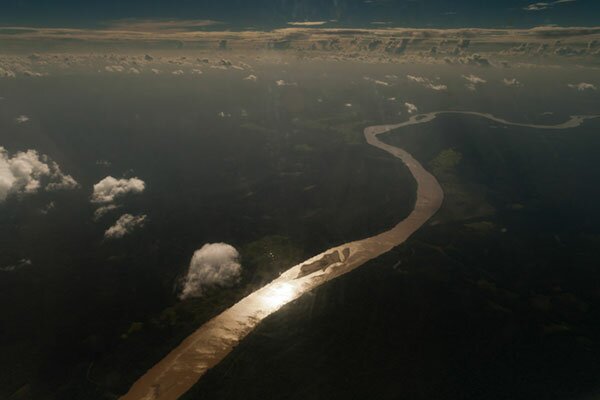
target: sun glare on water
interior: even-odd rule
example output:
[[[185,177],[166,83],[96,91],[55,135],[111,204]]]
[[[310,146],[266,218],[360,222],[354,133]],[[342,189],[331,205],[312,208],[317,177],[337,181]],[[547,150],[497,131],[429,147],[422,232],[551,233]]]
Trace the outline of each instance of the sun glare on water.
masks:
[[[267,306],[272,309],[276,309],[284,305],[290,301],[295,297],[296,291],[293,285],[286,283],[282,283],[276,285],[268,290],[264,297],[264,301]]]

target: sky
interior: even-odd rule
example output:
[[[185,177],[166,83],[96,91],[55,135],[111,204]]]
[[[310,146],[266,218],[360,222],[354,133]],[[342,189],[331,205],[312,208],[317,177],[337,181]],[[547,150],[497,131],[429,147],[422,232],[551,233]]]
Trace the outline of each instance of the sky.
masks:
[[[301,22],[330,21],[328,26],[374,26],[439,27],[479,27],[494,28],[517,27],[521,28],[545,25],[576,26],[600,26],[600,0],[563,0],[539,2],[528,0],[277,0],[95,0],[1,0],[0,26],[100,27],[119,19],[155,19],[160,18],[212,20],[222,22],[221,29],[271,28],[284,26],[289,22]]]

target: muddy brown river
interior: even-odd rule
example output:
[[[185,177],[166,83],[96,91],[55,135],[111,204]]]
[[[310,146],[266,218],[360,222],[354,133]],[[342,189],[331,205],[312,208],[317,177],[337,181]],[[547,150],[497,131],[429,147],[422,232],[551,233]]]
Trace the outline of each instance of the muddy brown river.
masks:
[[[249,295],[200,327],[134,383],[127,394],[123,395],[120,400],[175,400],[188,391],[207,371],[226,357],[262,320],[290,302],[324,283],[347,273],[403,243],[438,211],[442,204],[444,193],[437,180],[410,154],[404,150],[384,143],[377,137],[381,134],[408,126],[430,122],[441,114],[458,114],[482,117],[502,124],[540,129],[567,129],[579,126],[586,120],[598,116],[573,116],[566,122],[556,125],[539,125],[510,122],[490,114],[464,111],[440,111],[412,116],[409,120],[398,124],[365,127],[364,134],[367,143],[389,153],[403,162],[409,170],[417,183],[417,194],[414,208],[410,214],[391,229],[377,235],[331,248],[289,269],[272,282]]]

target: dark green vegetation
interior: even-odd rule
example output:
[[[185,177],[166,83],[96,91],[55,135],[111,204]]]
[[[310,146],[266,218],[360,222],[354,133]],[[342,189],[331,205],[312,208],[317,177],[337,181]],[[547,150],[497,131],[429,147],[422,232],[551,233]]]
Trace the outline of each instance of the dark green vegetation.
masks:
[[[264,399],[276,392],[278,399],[578,399],[600,389],[600,277],[598,267],[600,236],[600,212],[595,201],[600,195],[596,182],[600,181],[595,149],[600,147],[598,120],[577,129],[551,133],[523,128],[498,129],[485,120],[474,117],[443,116],[432,122],[387,135],[385,140],[407,149],[434,171],[446,192],[447,200],[433,223],[420,231],[404,245],[357,270],[323,286],[270,317],[220,365],[208,373],[184,399]]]
[[[500,83],[504,73],[485,71],[489,83],[473,93],[465,89],[460,70],[428,67],[300,63],[256,68],[257,82],[243,81],[248,71],[205,70],[202,76],[77,75],[0,81],[0,144],[12,152],[33,148],[52,157],[83,186],[81,190],[13,198],[0,205],[0,267],[30,258],[33,264],[0,276],[0,399],[113,399],[200,324],[290,266],[333,245],[379,232],[402,220],[414,202],[414,182],[398,160],[363,143],[362,127],[406,119],[405,100],[425,111],[458,108],[486,112],[517,121],[553,123],[575,113],[590,114],[597,111],[597,96],[566,90],[566,83],[587,79],[580,70],[548,72],[537,80],[521,68],[510,71],[527,86],[518,94]],[[438,176],[448,197],[439,215],[404,246],[304,298],[269,319],[221,365],[204,378],[189,398],[224,399],[281,398],[318,399],[353,398],[563,398],[594,389],[598,378],[598,309],[599,173],[596,156],[600,143],[598,120],[571,131],[544,132],[496,126],[480,118],[449,116],[387,136],[387,140],[411,152]],[[179,302],[176,288],[194,250],[206,242],[228,242],[240,250],[245,273],[239,287],[212,291],[205,298]],[[146,192],[120,200],[121,208],[94,223],[90,187],[106,176],[140,176],[147,184]],[[147,227],[121,240],[103,241],[103,231],[125,212],[148,215]],[[417,73],[449,83],[449,91],[438,94],[405,80],[404,75]],[[374,85],[365,75],[389,81],[391,86]],[[32,119],[18,126],[13,119],[24,113]],[[276,86],[278,78],[298,86]],[[541,115],[548,110],[561,110],[555,115]]]
[[[414,182],[400,162],[361,143],[364,118],[344,111],[324,115],[316,100],[321,93],[308,94],[297,87],[278,88],[273,81],[259,85],[238,79],[234,85],[224,71],[210,71],[202,78],[61,77],[2,83],[6,106],[0,110],[3,146],[12,152],[32,148],[50,156],[81,183],[82,189],[63,193],[41,193],[20,198],[12,197],[0,206],[0,266],[11,265],[23,258],[31,259],[33,265],[0,275],[0,398],[94,399],[115,397],[194,329],[248,293],[276,277],[278,273],[330,246],[382,231],[407,215],[414,200]],[[218,288],[201,299],[180,302],[177,298],[178,283],[194,251],[206,243],[223,241],[239,248],[245,272],[240,286],[224,290]],[[116,201],[123,206],[95,223],[89,199],[93,184],[106,176],[136,176],[147,182],[146,192]],[[120,240],[103,240],[103,232],[124,212],[149,215],[145,228]],[[25,112],[32,117],[28,125],[15,125],[13,116]],[[221,110],[232,117],[219,117]],[[41,212],[54,202],[47,214]]]

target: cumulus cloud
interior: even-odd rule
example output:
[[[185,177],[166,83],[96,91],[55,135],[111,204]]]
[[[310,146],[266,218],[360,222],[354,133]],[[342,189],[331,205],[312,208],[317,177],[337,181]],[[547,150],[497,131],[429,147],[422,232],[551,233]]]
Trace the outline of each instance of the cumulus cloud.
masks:
[[[522,9],[529,11],[537,11],[546,10],[556,5],[561,4],[574,2],[577,0],[555,0],[557,1],[549,2],[539,2],[530,4]]]
[[[111,176],[108,176],[93,186],[92,203],[111,203],[118,197],[120,197],[129,193],[142,193],[145,189],[145,182],[137,177],[126,179],[117,179]]]
[[[59,173],[53,173],[54,180],[47,185],[46,189],[50,191],[58,190],[62,190],[73,189],[77,188],[79,185],[72,176],[61,174],[58,168],[54,163],[55,170]]]
[[[544,10],[548,8],[549,8],[550,4],[545,2],[537,2],[539,3],[534,3],[527,6],[523,8],[524,10],[531,11],[535,11]]]
[[[121,238],[129,234],[135,230],[143,226],[148,216],[144,215],[134,216],[130,214],[123,214],[116,222],[116,223],[107,230],[104,235],[106,239],[116,239]]]
[[[519,87],[523,85],[515,78],[507,79],[509,78],[504,78],[503,81],[504,85],[508,86],[517,87]]]
[[[288,25],[297,26],[302,26],[306,27],[315,26],[319,26],[323,25],[327,23],[327,21],[305,21],[299,22],[293,21],[295,22],[288,22]]]
[[[146,51],[167,42],[179,47],[216,46],[226,49],[268,49],[280,51],[305,51],[301,57],[329,57],[328,52],[336,58],[408,62],[441,63],[450,56],[464,58],[461,62],[477,65],[490,65],[496,56],[520,43],[527,43],[523,48],[527,53],[509,54],[520,57],[537,54],[534,49],[544,49],[557,39],[567,39],[568,46],[578,50],[584,49],[592,62],[592,51],[587,48],[588,42],[600,39],[600,27],[569,27],[545,26],[527,29],[504,28],[500,29],[464,28],[459,29],[403,28],[380,27],[369,29],[328,28],[303,24],[265,31],[247,30],[238,31],[202,30],[161,29],[155,24],[139,24],[138,28],[159,30],[145,31],[135,30],[128,24],[126,29],[113,30],[114,26],[103,29],[21,28],[18,35],[3,35],[3,40],[16,48],[34,51],[39,47],[36,43],[63,43],[68,40],[71,48],[83,49],[101,43],[110,47],[130,44]],[[25,56],[4,56],[0,58],[0,68],[20,75],[34,66],[46,72],[50,65],[65,69],[78,65],[100,67],[101,72],[107,66],[117,72],[127,71],[131,67],[147,65],[157,68],[165,64],[181,65],[184,72],[196,67],[192,59],[179,56],[146,57],[142,51],[141,55],[118,56],[113,54],[37,55],[33,58]],[[539,2],[531,1],[533,10],[551,6],[560,2]],[[482,51],[483,57],[469,57],[466,52],[477,53]],[[549,51],[548,57],[558,56]],[[535,62],[548,61],[535,59]]]
[[[404,103],[406,104],[404,104],[407,109],[408,113],[411,114],[417,112],[418,110],[417,106],[411,103],[407,102]]]
[[[112,65],[110,66],[105,66],[105,71],[108,72],[113,73],[124,72],[125,68],[123,66],[119,65]]]
[[[28,259],[21,259],[15,264],[10,265],[2,267],[0,267],[0,272],[13,272],[20,269],[24,267],[30,266],[32,265],[32,261]]]
[[[242,68],[247,70],[251,70],[254,68],[251,65],[246,63],[242,61],[240,61],[239,64]]]
[[[252,74],[243,79],[245,80],[252,81],[252,82],[256,82],[258,78],[257,77],[257,76]]]
[[[12,156],[0,145],[0,201],[4,201],[10,194],[29,194],[34,193],[42,189],[47,190],[72,189],[78,186],[77,182],[69,175],[63,174],[60,168],[56,163],[51,161],[47,156],[39,155],[37,151],[33,150],[29,150],[25,152],[19,152]]]
[[[583,83],[573,84],[568,84],[568,87],[578,90],[578,91],[595,90],[597,89],[595,85],[590,83],[582,82]]]
[[[46,215],[50,213],[50,211],[54,209],[55,207],[55,203],[56,202],[52,201],[43,207],[39,210],[42,215]]]
[[[12,71],[8,69],[6,69],[0,66],[0,78],[15,78],[16,76],[16,74]]]
[[[118,205],[110,204],[108,205],[102,206],[95,210],[94,215],[94,220],[97,221],[112,211],[117,209],[121,207]]]
[[[411,75],[407,75],[407,77],[410,81],[418,83],[429,89],[437,91],[442,91],[447,90],[447,86],[442,84],[438,84],[433,82],[427,78],[416,76]]]
[[[482,84],[488,82],[482,78],[472,74],[469,75],[462,75],[463,78],[473,84]]]
[[[463,64],[483,67],[487,67],[491,66],[491,65],[490,61],[486,58],[477,53],[472,54],[465,57],[459,58],[459,62]]]
[[[110,28],[120,31],[147,32],[152,31],[177,32],[186,31],[192,29],[204,28],[213,25],[218,25],[222,22],[210,20],[188,20],[156,19],[131,19],[127,18],[113,21],[112,20]]]
[[[469,75],[462,75],[463,78],[469,82],[466,86],[469,90],[473,91],[477,90],[477,85],[480,85],[486,83],[487,81],[475,75],[471,74]]]
[[[282,86],[297,86],[297,84],[292,82],[287,82],[284,80],[277,80],[276,83],[276,85],[281,87]]]
[[[109,167],[112,163],[110,161],[106,160],[97,160],[96,163],[96,165],[104,167]]]
[[[14,119],[18,124],[22,124],[27,122],[31,119],[27,116],[25,115],[21,115]]]
[[[22,72],[24,76],[29,77],[41,77],[49,75],[47,73],[43,73],[26,70]]]
[[[363,77],[364,80],[371,82],[377,85],[384,86],[389,86],[391,85],[387,82],[380,80],[375,79],[367,76]]]
[[[192,258],[186,275],[183,281],[183,286],[180,295],[181,300],[194,297],[201,297],[204,293],[206,289],[213,287],[226,287],[231,286],[239,282],[242,272],[242,267],[239,261],[239,253],[233,246],[223,243],[206,244],[195,252]]]

